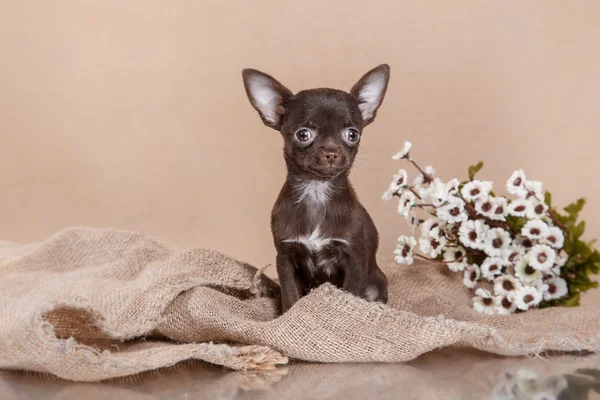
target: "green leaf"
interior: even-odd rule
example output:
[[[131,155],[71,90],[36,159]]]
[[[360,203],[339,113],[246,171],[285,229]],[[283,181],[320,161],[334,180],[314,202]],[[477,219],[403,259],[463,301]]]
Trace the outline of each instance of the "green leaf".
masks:
[[[581,198],[564,208],[564,210],[571,216],[575,216],[575,218],[578,214],[583,208],[586,202],[585,198]]]
[[[552,196],[550,192],[545,192],[545,196],[544,201],[550,208],[552,205]]]
[[[568,216],[559,215],[556,211],[557,210],[553,210],[558,219],[562,224],[568,228],[569,228],[572,226],[576,219]]]
[[[584,275],[581,275],[576,278],[570,279],[569,282],[573,286],[586,286],[590,284],[591,283],[590,278]]]
[[[564,306],[569,307],[579,306],[580,298],[580,294],[578,293],[572,293],[571,296],[560,303]]]
[[[577,240],[574,245],[573,250],[576,255],[581,255],[581,257],[576,257],[580,262],[583,258],[587,259],[588,258],[592,255],[592,251],[586,243],[582,241]]]
[[[521,230],[527,222],[526,218],[511,216],[507,216],[506,219],[507,222],[514,231],[518,232],[522,231]]]
[[[582,236],[585,231],[585,221],[581,221],[578,225],[574,226],[571,230],[571,233],[574,239],[577,240]]]
[[[579,220],[579,214],[583,208],[586,202],[584,198],[581,198],[576,201],[563,208],[566,214],[557,212],[554,208],[552,210],[558,220],[566,227],[565,234],[564,249],[568,256],[567,262],[563,268],[560,276],[567,281],[569,293],[566,297],[545,303],[550,306],[558,305],[569,306],[578,306],[580,301],[581,294],[599,286],[597,282],[592,279],[592,275],[600,273],[600,253],[593,247],[597,240],[592,240],[588,242],[581,240],[586,228],[586,222]],[[550,202],[551,198],[547,192],[545,197],[545,201]]]
[[[481,170],[483,166],[483,162],[481,161],[474,165],[469,166],[468,171],[469,180],[472,181],[477,173]]]

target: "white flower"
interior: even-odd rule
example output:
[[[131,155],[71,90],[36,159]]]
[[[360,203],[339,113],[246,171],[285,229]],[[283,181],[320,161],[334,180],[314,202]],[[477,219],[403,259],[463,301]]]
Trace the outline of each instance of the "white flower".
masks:
[[[549,233],[549,229],[548,225],[544,222],[540,220],[529,220],[523,227],[521,231],[522,235],[532,240],[540,240],[546,237]]]
[[[544,196],[543,186],[542,182],[538,181],[526,181],[524,184],[524,188],[526,191],[526,197],[528,198],[532,196],[539,200],[543,200]]]
[[[501,257],[505,251],[511,244],[511,240],[510,233],[501,228],[493,228],[489,229],[485,242],[485,246],[483,250],[490,256]]]
[[[485,200],[493,188],[493,182],[487,181],[483,181],[475,180],[465,184],[461,190],[462,197],[468,201]]]
[[[416,185],[415,184],[414,189],[420,197],[423,204],[427,204],[430,191],[429,185],[431,185],[431,183],[427,186]]]
[[[475,264],[471,264],[466,267],[463,274],[463,284],[468,288],[474,288],[477,282],[481,278],[481,273],[478,266]]]
[[[388,189],[382,194],[382,200],[386,201],[391,199],[393,197],[393,193]]]
[[[495,302],[490,293],[486,289],[479,288],[476,292],[476,296],[472,300],[474,309],[479,312],[489,315],[493,315],[495,312]]]
[[[551,247],[542,244],[533,246],[527,255],[529,265],[535,269],[542,271],[548,270],[554,265],[556,258],[556,253]]]
[[[513,241],[513,245],[503,251],[502,257],[504,260],[506,266],[515,265],[525,254],[525,250],[523,247],[516,245]]]
[[[563,297],[568,294],[568,288],[567,283],[563,278],[556,277],[543,281],[548,287],[544,294],[544,300],[548,301],[556,299]]]
[[[497,220],[504,221],[505,217],[508,213],[507,199],[503,197],[490,197],[489,199],[493,205],[493,210],[489,214],[489,218],[493,220]]]
[[[504,275],[497,277],[494,281],[494,290],[495,294],[500,295],[505,295],[510,297],[514,296],[516,291],[522,287],[521,282],[514,277],[510,275]]]
[[[565,250],[561,250],[557,256],[555,262],[555,267],[557,267],[558,269],[562,268],[567,262],[569,257]]]
[[[516,304],[512,296],[506,295],[501,295],[494,298],[496,306],[495,309],[495,313],[499,315],[507,315],[515,312],[517,308]]]
[[[543,275],[541,271],[532,267],[528,265],[528,261],[526,257],[516,263],[515,268],[515,275],[521,282],[530,283],[528,284],[534,283],[541,279],[542,279]]]
[[[559,395],[561,391],[555,392],[552,390],[543,390],[541,389],[537,391],[532,395],[531,400],[557,400],[561,397]]]
[[[451,196],[445,204],[437,208],[436,212],[439,219],[449,223],[460,223],[465,221],[469,218],[465,210],[465,204],[463,200],[457,197]]]
[[[539,379],[539,373],[531,369],[519,368],[517,372],[516,380],[521,381],[526,381],[528,384],[534,381]]]
[[[513,240],[513,244],[517,246],[525,248],[529,248],[533,246],[533,241],[527,237],[520,234],[517,234]]]
[[[441,231],[444,227],[445,224],[443,222],[436,218],[431,218],[427,220],[422,223],[421,228],[423,234],[431,232],[433,229],[437,228]]]
[[[439,178],[434,178],[427,187],[419,187],[417,190],[424,204],[431,204],[436,207],[439,207],[449,200],[458,190],[458,185],[461,183],[456,178],[446,183],[442,182]]]
[[[489,197],[485,197],[487,198],[480,199],[475,202],[475,207],[474,207],[477,213],[481,215],[489,218],[492,214],[495,209],[495,204],[493,200]]]
[[[423,171],[426,175],[427,173],[427,178],[422,174],[416,177],[413,184],[418,185],[427,184],[431,182],[436,173],[436,171],[434,167],[429,165],[424,167]]]
[[[543,271],[542,274],[543,280],[547,280],[553,278],[554,276],[558,276],[553,273],[552,268],[549,270]]]
[[[405,158],[410,159],[410,152],[412,145],[413,144],[409,141],[405,141],[403,149],[392,157],[392,159],[397,160],[403,159]]]
[[[412,232],[415,233],[418,228],[420,224],[419,218],[418,217],[414,211],[410,211],[406,219],[409,223],[411,227]]]
[[[419,247],[422,253],[428,254],[431,258],[437,258],[445,246],[447,241],[443,235],[440,235],[439,228],[434,228],[428,233],[423,233],[419,240]]]
[[[408,185],[408,175],[406,170],[402,169],[400,169],[397,175],[394,175],[394,181],[391,183],[396,187],[400,188],[409,186]]]
[[[398,264],[402,264],[411,265],[413,262],[413,250],[416,244],[416,240],[414,237],[400,236],[397,241],[397,246],[394,252],[395,256],[395,260]]]
[[[561,249],[564,244],[564,235],[561,229],[557,227],[550,227],[547,235],[543,238],[542,243],[547,244],[557,249]]]
[[[422,198],[422,202],[433,204],[433,206],[437,207],[447,201],[448,197],[446,186],[439,178],[435,178],[429,185],[427,188],[422,188],[419,194]]]
[[[530,285],[530,286],[534,286],[542,295],[549,289],[549,285],[545,283],[543,279],[541,280],[536,281],[534,285]]]
[[[537,288],[530,286],[523,286],[515,292],[514,300],[517,306],[521,310],[526,310],[532,307],[536,306],[540,303],[542,299],[542,295]]]
[[[459,179],[455,178],[452,179],[446,183],[446,192],[448,196],[452,196],[454,197],[458,194],[460,185],[461,183]]]
[[[565,391],[569,385],[565,376],[551,376],[547,374],[527,368],[519,368],[515,371],[510,373],[506,372],[506,380],[502,388],[502,392],[498,391],[502,397],[493,397],[494,400],[499,400],[503,399],[510,400],[553,400],[569,398],[569,399],[582,398],[586,398],[589,396],[572,396],[569,390]]]
[[[398,174],[393,175],[393,179],[388,188],[384,193],[382,197],[383,200],[388,200],[395,194],[400,190],[408,186],[408,178],[407,173],[404,169],[400,169]]]
[[[475,203],[475,209],[477,213],[486,217],[493,220],[499,220],[504,221],[505,217],[508,213],[508,209],[507,200],[502,197],[494,197],[490,196],[477,200]]]
[[[548,206],[544,203],[535,199],[531,199],[529,206],[527,210],[527,217],[531,219],[541,219],[545,217],[548,210]]]
[[[504,264],[502,258],[492,257],[487,257],[483,262],[480,269],[482,276],[488,280],[493,280],[498,275],[502,274],[502,268]]]
[[[404,217],[407,218],[411,210],[417,199],[415,195],[411,191],[406,191],[401,195],[398,206],[398,213]]]
[[[562,376],[542,376],[539,372],[526,368],[519,368],[515,374],[507,374],[511,381],[506,390],[506,399],[515,400],[554,400],[566,398],[575,398],[568,395],[571,393],[562,393],[568,386],[567,380]]]
[[[519,217],[523,217],[527,216],[530,205],[530,201],[525,199],[516,199],[512,200],[508,206],[508,214],[514,216]]]
[[[535,286],[538,291],[543,295],[549,288],[549,285],[545,283],[543,279],[541,280],[536,281],[534,285],[529,285],[531,286]]]
[[[506,187],[509,193],[519,197],[525,197],[527,193],[524,187],[525,186],[526,178],[525,174],[523,170],[519,169],[519,170],[514,171],[506,183]]]
[[[459,229],[459,239],[461,243],[467,247],[474,249],[483,249],[487,235],[488,229],[487,225],[481,220],[469,220],[463,223],[462,223]]]
[[[455,272],[459,271],[463,271],[467,264],[466,257],[467,251],[461,246],[456,247],[448,247],[444,249],[443,256],[444,261],[447,263],[449,269]]]
[[[561,276],[561,267],[560,267],[556,265],[551,268],[549,273],[546,273],[546,275],[557,276]]]
[[[534,286],[542,296],[542,300],[545,292],[546,293],[548,291],[549,287],[543,280],[540,280],[536,282]]]

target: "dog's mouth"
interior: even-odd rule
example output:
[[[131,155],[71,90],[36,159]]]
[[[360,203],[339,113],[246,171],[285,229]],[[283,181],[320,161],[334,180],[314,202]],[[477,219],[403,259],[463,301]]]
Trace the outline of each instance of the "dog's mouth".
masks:
[[[317,167],[306,165],[305,168],[306,171],[321,178],[334,178],[346,170],[338,166],[321,166]]]

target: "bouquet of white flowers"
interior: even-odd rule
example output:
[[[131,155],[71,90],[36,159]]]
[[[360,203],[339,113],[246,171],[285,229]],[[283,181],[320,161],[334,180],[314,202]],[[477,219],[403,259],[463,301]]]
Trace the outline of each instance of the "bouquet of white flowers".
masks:
[[[477,311],[488,314],[508,314],[532,308],[559,305],[578,306],[580,294],[598,285],[588,277],[592,273],[598,273],[600,269],[600,253],[592,248],[593,242],[588,243],[581,240],[585,227],[585,221],[578,222],[579,213],[586,202],[582,198],[564,208],[566,214],[562,214],[552,207],[550,193],[544,192],[542,182],[528,180],[522,170],[515,171],[506,182],[506,189],[513,199],[493,194],[493,182],[476,180],[474,175],[483,167],[482,163],[469,167],[469,178],[466,182],[455,178],[445,182],[435,176],[435,169],[431,166],[421,168],[411,157],[411,142],[406,142],[403,149],[391,158],[407,160],[420,172],[411,185],[406,171],[401,168],[383,195],[384,201],[399,196],[398,211],[420,235],[418,241],[414,237],[400,236],[394,253],[397,264],[412,264],[414,256],[437,262],[458,273],[463,273],[463,284],[474,291],[473,305]],[[418,242],[421,255],[413,251]],[[417,212],[428,216],[423,220]]]

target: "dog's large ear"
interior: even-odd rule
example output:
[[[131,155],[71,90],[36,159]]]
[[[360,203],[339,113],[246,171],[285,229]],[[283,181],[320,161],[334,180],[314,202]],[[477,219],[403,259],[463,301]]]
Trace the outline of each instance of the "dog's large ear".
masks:
[[[364,125],[366,126],[374,120],[378,109],[383,101],[388,85],[390,74],[390,67],[386,64],[382,64],[368,72],[353,86],[350,92],[359,102],[359,108],[361,112]]]
[[[281,128],[282,118],[285,111],[285,102],[293,96],[292,92],[272,77],[259,71],[252,69],[244,69],[242,73],[245,89],[248,97],[252,105],[258,112],[265,125],[277,130]]]

